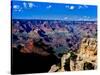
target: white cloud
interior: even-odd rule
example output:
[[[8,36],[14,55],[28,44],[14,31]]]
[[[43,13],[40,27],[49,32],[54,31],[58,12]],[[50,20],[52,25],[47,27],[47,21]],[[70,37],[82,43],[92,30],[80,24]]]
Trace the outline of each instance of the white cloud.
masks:
[[[91,17],[89,16],[83,16],[83,18],[82,16],[83,20],[91,20]]]
[[[66,4],[65,8],[69,8],[68,4],[67,6]]]
[[[21,12],[22,10],[22,8],[21,8],[17,11]]]
[[[90,19],[90,17],[88,16],[84,16],[85,19]]]
[[[34,3],[28,2],[30,3],[23,2],[23,4],[24,8],[28,8],[37,7]]]
[[[15,9],[19,9],[20,8],[19,5],[13,5],[14,10]]]
[[[70,6],[69,10],[70,9],[71,10],[75,9],[75,6]]]
[[[88,6],[86,5],[82,5],[84,6],[79,6],[78,9],[84,8],[88,8]]]
[[[52,7],[51,5],[50,5],[45,8],[49,8],[48,9]]]
[[[84,16],[84,18],[87,18],[87,16]]]
[[[80,6],[77,8],[80,9],[84,7]]]
[[[75,9],[75,6],[71,6],[67,5],[64,7],[71,10]]]
[[[23,2],[23,5],[26,9],[27,7],[27,3],[25,2]]]
[[[36,5],[32,3],[28,3],[28,4],[30,8],[35,7],[36,7]]]
[[[64,19],[68,19],[68,17],[64,17]]]
[[[22,10],[22,8],[18,5],[13,5],[13,6],[14,11],[18,12],[16,11],[21,12]]]
[[[22,9],[19,5],[15,5],[13,6],[14,10],[14,11],[19,12],[23,11],[22,10]]]
[[[86,8],[88,8],[88,6],[86,5],[83,6]]]
[[[21,9],[17,10],[20,12],[21,12]]]

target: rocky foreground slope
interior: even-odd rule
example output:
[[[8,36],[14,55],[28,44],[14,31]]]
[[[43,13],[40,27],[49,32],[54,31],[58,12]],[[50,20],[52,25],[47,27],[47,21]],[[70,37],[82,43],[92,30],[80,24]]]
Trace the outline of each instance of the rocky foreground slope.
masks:
[[[51,65],[51,70],[50,68],[49,72],[53,72],[60,71],[58,72],[68,71],[72,71],[87,70],[93,70],[97,68],[97,43],[96,38],[83,38],[81,42],[79,50],[76,52],[71,52],[71,51],[64,54],[63,55],[61,58],[61,62],[58,62],[61,64],[59,66],[55,64],[52,66]]]

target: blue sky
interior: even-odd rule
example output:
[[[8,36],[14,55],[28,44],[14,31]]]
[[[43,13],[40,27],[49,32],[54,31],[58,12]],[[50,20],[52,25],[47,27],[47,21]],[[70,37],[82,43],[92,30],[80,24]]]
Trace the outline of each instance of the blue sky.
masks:
[[[12,0],[11,6],[12,14],[12,19],[39,19],[54,20],[69,20],[67,21],[72,20],[70,21],[77,20],[75,21],[80,20],[96,20],[97,16],[97,6],[87,5],[71,4],[54,3],[41,2],[25,1],[18,1]]]

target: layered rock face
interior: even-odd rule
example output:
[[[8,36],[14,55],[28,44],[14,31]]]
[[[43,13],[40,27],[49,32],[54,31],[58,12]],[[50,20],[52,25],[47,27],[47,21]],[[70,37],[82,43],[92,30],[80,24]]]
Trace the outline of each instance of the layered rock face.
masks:
[[[65,55],[64,53],[62,57],[61,58],[61,63],[60,61],[61,65],[60,65],[58,70],[58,66],[54,66],[54,65],[51,67],[50,72],[53,71],[53,72],[58,71],[64,72],[65,71],[74,71],[89,70],[93,70],[97,68],[97,43],[96,38],[83,38],[81,42],[79,50],[76,52],[67,52]]]
[[[97,67],[97,48],[96,50],[97,46],[97,43],[95,38],[84,38],[81,43],[79,50],[77,54],[76,65],[76,70],[75,68],[76,72],[78,70],[87,70],[96,69]],[[76,62],[72,62],[71,64],[75,63]],[[72,68],[72,70],[73,70],[73,69]]]

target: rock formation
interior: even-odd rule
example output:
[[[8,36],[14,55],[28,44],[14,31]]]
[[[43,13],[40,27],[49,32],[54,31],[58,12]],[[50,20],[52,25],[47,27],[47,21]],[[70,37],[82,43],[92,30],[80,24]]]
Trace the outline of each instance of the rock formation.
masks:
[[[78,52],[72,52],[72,51],[65,53],[67,54],[63,54],[62,58],[61,56],[61,63],[60,61],[61,65],[59,67],[59,69],[57,65],[55,66],[53,65],[49,72],[53,72],[58,71],[62,72],[67,71],[75,71],[88,70],[92,70],[97,68],[97,43],[96,38],[83,38],[81,42],[79,50],[76,51]],[[64,65],[68,64],[67,65],[67,66]],[[69,70],[68,68],[69,66]]]

